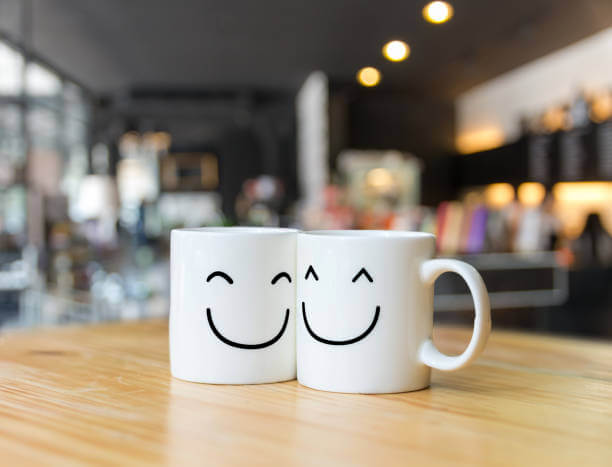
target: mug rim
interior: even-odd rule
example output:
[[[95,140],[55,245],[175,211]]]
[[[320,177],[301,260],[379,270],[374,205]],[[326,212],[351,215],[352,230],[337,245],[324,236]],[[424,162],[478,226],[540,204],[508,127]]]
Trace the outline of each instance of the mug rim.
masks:
[[[331,230],[319,230],[303,231],[299,232],[299,235],[304,235],[323,238],[341,238],[346,239],[350,238],[371,239],[383,238],[392,239],[435,239],[435,235],[427,232],[395,230],[358,230],[354,229],[342,230]]]
[[[172,229],[170,233],[187,233],[194,234],[217,235],[240,235],[244,236],[249,235],[275,235],[294,234],[298,232],[298,229],[275,227],[238,226],[228,226],[226,227],[221,226],[217,227],[205,227]]]

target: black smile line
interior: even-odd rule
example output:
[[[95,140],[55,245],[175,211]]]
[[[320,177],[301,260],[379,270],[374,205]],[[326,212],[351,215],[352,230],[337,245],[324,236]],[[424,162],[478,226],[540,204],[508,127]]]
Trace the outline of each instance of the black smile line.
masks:
[[[265,342],[258,344],[244,344],[235,342],[228,339],[221,334],[215,326],[213,321],[211,312],[210,308],[206,308],[208,322],[211,329],[216,337],[224,343],[230,346],[242,349],[261,349],[272,345],[280,339],[284,333],[287,326],[290,312],[289,307],[286,311],[284,321],[282,326],[279,332],[276,336],[269,340]]]
[[[360,335],[356,337],[351,339],[338,341],[336,340],[331,340],[323,338],[314,333],[308,322],[306,315],[305,304],[306,303],[302,302],[302,306],[303,318],[305,326],[310,335],[316,340],[322,343],[330,345],[347,345],[355,343],[363,339],[369,335],[376,325],[379,317],[380,310],[380,306],[377,306],[373,320],[369,327]]]

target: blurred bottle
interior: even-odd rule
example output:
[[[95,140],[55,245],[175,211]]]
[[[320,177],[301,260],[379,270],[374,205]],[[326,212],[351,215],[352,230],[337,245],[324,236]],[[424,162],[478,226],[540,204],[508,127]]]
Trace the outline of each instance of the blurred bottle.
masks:
[[[589,116],[589,103],[585,91],[581,91],[572,103],[568,110],[567,116],[568,120],[566,127],[571,128],[583,128],[589,125],[590,121]]]
[[[583,266],[607,266],[612,265],[612,238],[603,226],[598,214],[592,213],[588,215],[583,231],[579,237],[573,241],[571,246],[576,258],[576,264]]]

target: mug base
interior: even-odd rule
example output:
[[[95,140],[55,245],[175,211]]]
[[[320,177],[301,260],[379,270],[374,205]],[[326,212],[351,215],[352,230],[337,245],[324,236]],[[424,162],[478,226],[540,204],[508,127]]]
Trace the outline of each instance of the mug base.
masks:
[[[431,386],[429,382],[425,385],[419,384],[421,385],[410,386],[398,388],[395,387],[370,389],[363,388],[335,387],[331,387],[323,385],[309,384],[298,380],[300,385],[311,389],[328,392],[344,394],[362,394],[366,395],[385,394],[391,394],[413,392],[427,389]]]
[[[173,378],[183,381],[193,383],[216,385],[250,385],[271,384],[285,382],[295,380],[295,376],[276,378],[251,380],[247,379],[243,380],[238,379],[232,380],[209,378],[187,377],[171,374]]]

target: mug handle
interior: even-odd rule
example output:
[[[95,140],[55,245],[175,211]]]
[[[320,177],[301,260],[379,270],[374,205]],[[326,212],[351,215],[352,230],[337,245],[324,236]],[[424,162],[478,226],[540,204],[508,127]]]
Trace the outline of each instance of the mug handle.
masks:
[[[473,299],[475,311],[473,334],[467,347],[462,354],[455,356],[444,355],[436,347],[430,337],[420,346],[419,353],[420,360],[427,366],[440,370],[451,371],[460,369],[468,365],[475,360],[485,347],[491,328],[490,305],[487,289],[481,276],[474,267],[462,261],[451,259],[432,259],[424,262],[420,269],[420,276],[426,286],[432,288],[436,279],[444,272],[454,272],[461,276],[467,284]]]

